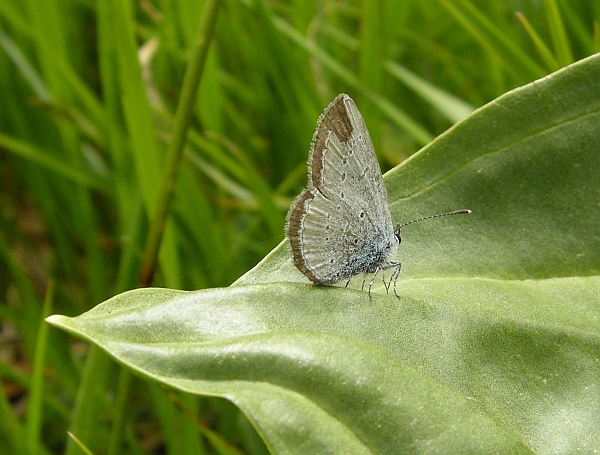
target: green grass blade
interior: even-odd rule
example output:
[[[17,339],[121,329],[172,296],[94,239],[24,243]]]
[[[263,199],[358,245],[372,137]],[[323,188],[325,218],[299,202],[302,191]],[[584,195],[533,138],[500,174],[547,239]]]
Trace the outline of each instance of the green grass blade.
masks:
[[[574,61],[569,40],[567,36],[566,32],[559,9],[558,4],[555,0],[544,0],[544,2],[548,23],[557,60],[561,66],[566,66]]]
[[[561,66],[554,56],[550,50],[546,45],[530,23],[522,13],[516,12],[517,17],[523,26],[534,44],[545,63],[547,68],[551,71],[557,71]]]
[[[140,274],[140,283],[142,287],[150,285],[153,278],[164,228],[171,208],[171,201],[177,173],[182,157],[188,129],[196,96],[209,48],[220,4],[220,0],[208,0],[205,5],[205,10],[192,49],[190,63],[184,79],[180,100],[178,104],[172,135],[167,152],[159,188],[144,252]]]
[[[363,86],[357,78],[346,68],[317,46],[307,40],[295,30],[288,25],[285,21],[275,18],[273,18],[275,25],[281,32],[295,43],[308,52],[321,63],[347,84],[367,98],[372,102],[379,106],[386,115],[399,126],[405,130],[419,144],[424,145],[432,139],[432,135],[423,127],[416,122],[405,113],[386,100],[384,108],[381,103],[385,98],[373,92],[369,89]]]
[[[40,328],[37,334],[35,353],[31,377],[30,390],[28,401],[26,427],[25,426],[26,439],[26,443],[30,454],[40,453],[41,442],[40,438],[42,427],[43,414],[42,416],[43,395],[45,394],[44,377],[44,370],[46,363],[46,354],[48,347],[48,334],[49,328],[44,319],[51,314],[53,304],[55,283],[50,280],[46,294],[40,322]]]
[[[500,62],[505,70],[519,80],[525,78],[529,80],[543,76],[546,72],[534,61],[500,29],[494,25],[492,21],[484,16],[469,0],[438,0],[489,53]]]
[[[119,455],[122,451],[123,441],[126,427],[126,423],[129,417],[129,412],[131,385],[133,379],[130,371],[119,367],[119,377],[116,396],[112,416],[112,423],[107,453],[109,455]]]
[[[4,388],[0,392],[0,418],[2,422],[0,425],[0,441],[2,441],[8,453],[13,453],[16,455],[28,455],[25,439],[25,431],[21,424],[12,411],[9,401],[5,393]]]
[[[43,100],[50,101],[51,95],[39,74],[33,67],[25,56],[10,37],[8,36],[0,29],[0,44],[6,53],[11,59],[15,65],[20,71],[23,76],[28,80],[29,84],[36,95]]]
[[[110,188],[105,180],[86,172],[78,170],[70,164],[66,164],[55,157],[52,153],[42,150],[38,147],[0,133],[0,146],[20,157],[25,159],[50,170],[57,175],[71,181],[88,188],[97,189],[107,193],[110,193]]]
[[[473,111],[474,107],[460,99],[436,87],[432,84],[416,75],[400,65],[392,61],[386,61],[385,66],[386,70],[396,77],[412,89],[435,108],[440,114],[447,118],[450,122],[455,123],[461,120]]]

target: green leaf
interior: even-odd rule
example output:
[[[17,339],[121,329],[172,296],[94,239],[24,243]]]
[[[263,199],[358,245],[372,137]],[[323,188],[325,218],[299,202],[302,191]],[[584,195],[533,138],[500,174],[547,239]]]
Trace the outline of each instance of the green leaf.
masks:
[[[400,252],[403,268],[398,284],[400,299],[386,293],[378,278],[372,297],[360,290],[362,277],[355,278],[348,288],[312,286],[293,266],[284,243],[230,288],[188,292],[160,289],[142,289],[120,294],[78,317],[51,316],[47,321],[97,345],[140,374],[179,389],[200,394],[222,396],[237,404],[252,420],[274,454],[351,453],[389,454],[394,453],[590,453],[600,445],[600,163],[597,147],[600,124],[600,56],[596,55],[497,99],[477,111],[385,176],[393,219],[398,222],[461,208],[473,209],[473,215],[438,219],[406,227]]]

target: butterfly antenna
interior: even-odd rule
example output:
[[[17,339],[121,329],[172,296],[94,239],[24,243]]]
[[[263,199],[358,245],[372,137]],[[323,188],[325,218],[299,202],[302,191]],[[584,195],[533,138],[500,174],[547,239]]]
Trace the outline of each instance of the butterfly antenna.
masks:
[[[468,209],[464,209],[460,210],[434,215],[424,217],[414,220],[408,222],[401,225],[398,225],[395,232],[399,233],[402,228],[408,225],[422,221],[430,219],[435,218],[452,215],[467,214],[473,213],[472,212],[472,211]]]

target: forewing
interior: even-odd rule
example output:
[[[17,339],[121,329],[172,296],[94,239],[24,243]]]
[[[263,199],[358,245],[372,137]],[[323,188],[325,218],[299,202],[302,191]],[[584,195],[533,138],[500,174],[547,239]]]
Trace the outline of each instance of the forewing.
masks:
[[[341,94],[329,105],[320,118],[313,140],[309,161],[310,184],[318,189],[327,197],[335,198],[346,195],[350,192],[356,193],[383,224],[393,231],[386,191],[371,139],[362,116],[352,99],[345,94]]]

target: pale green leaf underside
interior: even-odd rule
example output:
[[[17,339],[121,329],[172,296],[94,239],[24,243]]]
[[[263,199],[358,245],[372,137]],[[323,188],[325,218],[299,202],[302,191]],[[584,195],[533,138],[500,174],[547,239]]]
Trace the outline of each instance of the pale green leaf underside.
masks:
[[[394,221],[398,222],[460,208],[473,209],[473,215],[443,218],[405,228],[400,253],[403,268],[398,284],[400,299],[385,294],[378,279],[372,298],[360,291],[361,277],[354,278],[349,289],[312,286],[293,266],[283,244],[230,288],[190,292],[150,289],[126,292],[75,318],[53,316],[48,321],[98,345],[129,367],[174,387],[196,393],[224,396],[239,405],[255,424],[275,454],[334,453],[590,453],[600,445],[600,152],[600,57],[594,56],[523,88],[510,92],[474,113],[385,177]]]

